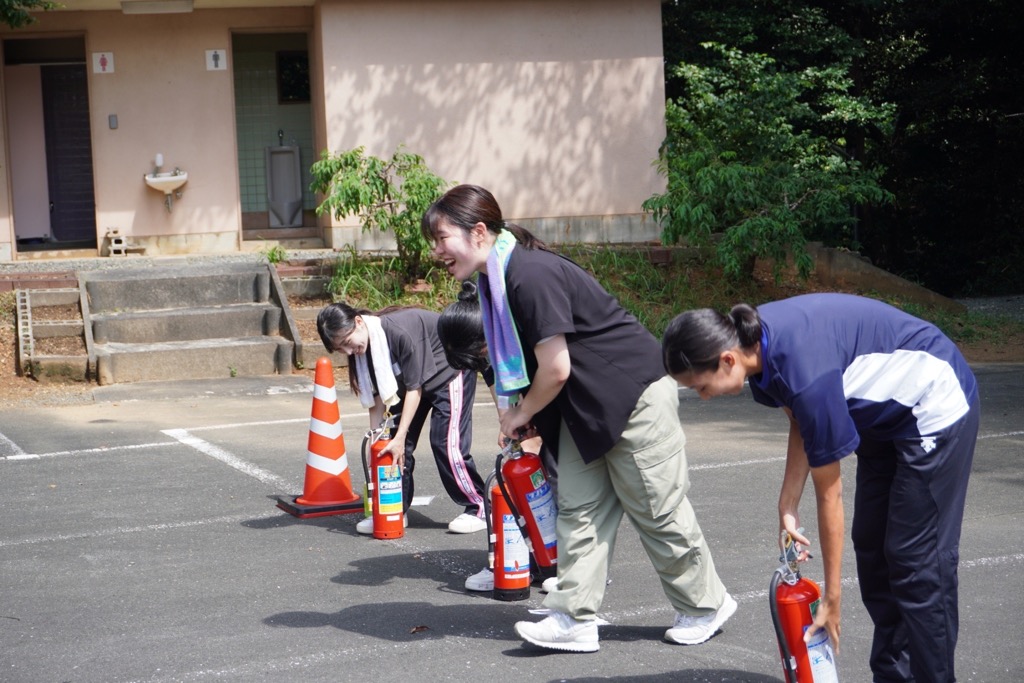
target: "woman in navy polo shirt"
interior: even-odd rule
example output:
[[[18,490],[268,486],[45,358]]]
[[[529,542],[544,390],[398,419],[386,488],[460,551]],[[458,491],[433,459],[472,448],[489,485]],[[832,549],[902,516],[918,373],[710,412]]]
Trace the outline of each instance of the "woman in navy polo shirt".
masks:
[[[517,622],[516,631],[524,640],[544,648],[587,653],[598,649],[597,612],[603,599],[609,559],[623,513],[633,522],[677,616],[664,638],[672,643],[696,644],[709,639],[737,608],[716,573],[711,555],[686,495],[688,487],[684,436],[678,417],[678,388],[664,372],[658,341],[581,267],[549,250],[524,228],[506,223],[492,194],[480,186],[459,185],[435,202],[423,217],[421,229],[452,276],[463,282],[476,274],[488,351],[495,372],[497,393],[515,402],[499,419],[502,434],[539,433],[558,459],[558,585],[543,602],[553,613],[539,622]]]
[[[807,637],[823,626],[838,651],[840,631],[841,559],[845,533],[839,462],[852,452],[858,455],[852,533],[862,599],[876,626],[870,664],[876,681],[953,681],[958,624],[957,571],[960,535],[968,480],[978,430],[980,405],[975,378],[956,346],[934,326],[876,300],[841,294],[810,294],[759,306],[737,305],[727,316],[707,308],[683,313],[668,326],[663,341],[664,362],[669,374],[704,398],[740,393],[747,379],[756,402],[785,409],[791,424],[786,466],[779,501],[780,527],[805,547],[810,541],[799,532],[798,506],[808,473],[814,485],[826,585],[824,598]]]

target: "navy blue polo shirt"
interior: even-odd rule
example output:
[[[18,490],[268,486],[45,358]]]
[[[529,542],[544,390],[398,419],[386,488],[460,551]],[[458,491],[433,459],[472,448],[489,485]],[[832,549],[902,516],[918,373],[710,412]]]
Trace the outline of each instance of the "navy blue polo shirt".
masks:
[[[855,451],[862,435],[873,440],[892,440],[922,437],[938,433],[963,417],[977,396],[976,380],[956,345],[933,325],[876,300],[847,294],[809,294],[766,304],[757,308],[762,324],[763,373],[749,380],[754,399],[767,406],[790,408],[799,425],[810,466],[827,465]]]

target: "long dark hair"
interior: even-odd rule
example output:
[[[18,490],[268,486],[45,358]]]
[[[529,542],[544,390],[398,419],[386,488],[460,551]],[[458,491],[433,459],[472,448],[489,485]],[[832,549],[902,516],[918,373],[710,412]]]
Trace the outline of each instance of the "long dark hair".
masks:
[[[738,304],[726,315],[709,308],[687,311],[674,318],[668,326],[663,337],[663,360],[666,371],[673,376],[687,372],[716,371],[719,366],[720,354],[737,346],[745,350],[751,350],[761,341],[762,329],[760,319],[756,309],[746,304]]]
[[[457,301],[448,305],[441,314],[437,324],[437,331],[449,365],[458,370],[484,371],[489,364],[481,310],[476,284],[471,281],[464,281]]]
[[[317,331],[322,342],[328,352],[335,352],[334,340],[350,333],[356,326],[355,316],[372,315],[379,316],[408,307],[396,306],[390,306],[376,312],[363,308],[356,308],[341,300],[325,306],[319,313],[317,319]],[[348,372],[350,385],[355,392],[359,390],[354,361],[352,354],[348,354]]]
[[[528,249],[547,249],[546,244],[522,226],[504,221],[500,207],[494,197],[487,189],[475,185],[463,184],[452,188],[430,206],[421,220],[421,231],[425,239],[431,243],[436,241],[437,232],[442,222],[446,222],[461,229],[467,233],[478,223],[483,223],[488,231],[496,235],[506,228],[513,234],[520,245]]]

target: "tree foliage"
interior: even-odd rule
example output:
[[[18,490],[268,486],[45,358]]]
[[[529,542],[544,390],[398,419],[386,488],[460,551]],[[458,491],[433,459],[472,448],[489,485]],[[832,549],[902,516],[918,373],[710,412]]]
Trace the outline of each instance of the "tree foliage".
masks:
[[[667,179],[667,190],[644,201],[643,210],[651,212],[663,227],[663,242],[705,244],[716,235],[718,258],[727,274],[736,278],[751,275],[755,257],[773,258],[777,274],[791,252],[801,273],[806,275],[812,264],[804,248],[807,239],[848,246],[854,243],[852,229],[857,220],[851,207],[885,201],[889,195],[879,186],[880,169],[867,169],[846,149],[843,133],[851,123],[885,125],[892,111],[850,95],[850,79],[839,66],[786,71],[767,55],[744,52],[738,48],[706,43],[703,47],[714,55],[703,64],[685,62],[672,69],[680,83],[678,100],[668,102],[666,113],[667,137],[659,152],[658,169]]]
[[[0,0],[0,22],[12,28],[19,28],[34,23],[37,19],[30,13],[34,10],[50,11],[59,8],[60,4],[46,0]]]
[[[318,216],[328,212],[338,219],[354,215],[359,217],[364,231],[378,230],[393,233],[397,244],[398,257],[409,281],[424,276],[429,259],[429,245],[420,232],[420,219],[432,203],[441,196],[448,183],[430,171],[421,156],[406,151],[400,146],[390,159],[382,159],[365,154],[363,146],[336,154],[322,152],[321,159],[312,166],[312,190],[323,195],[324,199],[317,209]]]
[[[847,156],[874,173],[884,168],[879,182],[895,200],[883,206],[864,205],[857,210],[852,243],[875,263],[948,295],[1024,292],[1024,242],[1024,174],[1019,173],[1019,160],[1024,153],[1024,42],[1019,39],[1019,2],[1006,0],[669,0],[663,3],[667,94],[679,104],[688,92],[687,72],[675,68],[681,64],[716,67],[719,56],[700,47],[705,40],[770,58],[777,71],[795,76],[811,68],[841,74],[848,84],[846,93],[868,108],[888,108],[891,118],[858,115],[820,118],[810,129],[839,145]],[[820,116],[823,91],[812,88],[801,97]]]

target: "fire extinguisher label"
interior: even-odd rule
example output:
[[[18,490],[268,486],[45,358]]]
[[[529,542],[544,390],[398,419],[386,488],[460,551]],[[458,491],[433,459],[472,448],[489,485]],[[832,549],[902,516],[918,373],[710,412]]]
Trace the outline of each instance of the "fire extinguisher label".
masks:
[[[506,513],[502,518],[503,540],[503,568],[506,579],[517,579],[529,576],[529,551],[514,516]]]
[[[381,514],[401,513],[403,508],[402,501],[402,481],[400,468],[396,465],[377,466],[377,475],[379,503],[379,510]]]
[[[542,540],[546,548],[553,549],[556,545],[556,534],[555,530],[557,514],[557,506],[550,483],[544,478],[542,485],[533,491],[526,494],[526,499]]]
[[[808,658],[814,683],[839,683],[833,653],[827,631],[820,629],[811,638],[807,645]],[[805,625],[804,630],[808,630]]]

